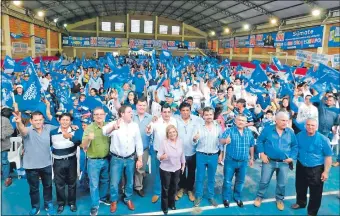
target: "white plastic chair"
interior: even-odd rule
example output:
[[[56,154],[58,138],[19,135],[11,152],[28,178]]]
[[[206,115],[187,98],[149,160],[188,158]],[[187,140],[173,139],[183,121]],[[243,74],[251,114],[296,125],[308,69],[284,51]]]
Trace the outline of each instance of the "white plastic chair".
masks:
[[[334,134],[333,138],[330,143],[331,145],[332,150],[334,150],[335,145],[336,147],[336,152],[338,156],[339,152],[339,137],[340,135],[338,131],[336,134]]]
[[[10,163],[13,162],[16,164],[16,169],[20,169],[21,167],[21,160],[20,153],[23,146],[22,143],[22,138],[20,137],[12,137],[10,138],[11,146],[10,150],[8,154],[8,159]]]
[[[151,157],[149,154],[147,165],[148,163],[148,171],[150,175],[151,173]]]

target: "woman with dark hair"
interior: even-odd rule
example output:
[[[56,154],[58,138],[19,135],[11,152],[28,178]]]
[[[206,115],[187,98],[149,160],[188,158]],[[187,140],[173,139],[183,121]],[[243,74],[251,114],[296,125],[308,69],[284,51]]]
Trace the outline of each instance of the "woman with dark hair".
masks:
[[[46,94],[46,98],[50,103],[51,108],[50,106],[51,113],[53,116],[58,112],[60,105],[58,97],[57,97],[53,88],[50,84],[47,90],[47,92],[50,94]]]
[[[23,97],[24,93],[23,86],[21,84],[17,84],[19,85],[16,85],[14,92],[14,95],[15,101],[18,105],[18,107],[22,107],[23,106],[19,106],[23,103]]]
[[[224,118],[222,114],[223,110],[223,104],[221,103],[217,103],[219,104],[216,104],[214,115],[214,120],[216,120],[219,124],[221,127],[223,132],[225,129],[225,122]]]
[[[131,106],[133,110],[136,110],[136,105],[138,100],[135,93],[133,92],[135,91],[130,91],[127,96],[127,98],[124,103],[123,105],[127,105]]]
[[[282,111],[287,112],[289,116],[289,120],[288,125],[291,129],[292,127],[292,120],[294,116],[295,112],[291,110],[290,104],[290,100],[289,97],[283,97],[282,100],[279,105],[276,106],[280,108],[279,109],[278,112]]]

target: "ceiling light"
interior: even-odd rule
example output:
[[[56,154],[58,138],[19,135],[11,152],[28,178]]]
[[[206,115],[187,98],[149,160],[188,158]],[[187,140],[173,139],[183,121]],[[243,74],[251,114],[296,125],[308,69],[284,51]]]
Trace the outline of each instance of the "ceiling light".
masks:
[[[230,29],[229,28],[225,28],[224,31],[225,33],[229,33],[230,31]]]
[[[66,28],[67,27],[67,23],[63,24],[64,27]]]
[[[215,32],[213,31],[211,31],[211,35],[214,36],[215,34]]]
[[[16,6],[20,6],[21,5],[21,1],[13,1],[13,4]]]
[[[56,24],[58,20],[58,19],[59,18],[54,18],[53,22],[54,21]]]
[[[314,16],[319,16],[321,12],[319,9],[313,9],[312,14]]]
[[[38,11],[37,15],[40,17],[43,17],[44,16],[44,12],[42,11]]]
[[[276,24],[277,23],[277,19],[275,18],[273,18],[270,20],[271,24]]]
[[[250,24],[244,24],[243,28],[246,30],[248,30],[250,26],[248,25]]]

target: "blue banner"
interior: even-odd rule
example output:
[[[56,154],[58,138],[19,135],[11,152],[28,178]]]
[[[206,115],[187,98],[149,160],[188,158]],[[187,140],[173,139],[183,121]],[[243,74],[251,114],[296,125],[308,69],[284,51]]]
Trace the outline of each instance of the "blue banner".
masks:
[[[71,37],[71,40],[72,46],[79,47],[89,47],[90,45],[90,37]]]
[[[222,48],[233,48],[234,46],[234,38],[229,38],[227,39],[223,39],[222,42]]]
[[[316,26],[318,27],[314,27],[290,32],[284,32],[284,40],[283,44],[281,48],[285,50],[290,49],[300,49],[311,48],[322,47],[323,31],[323,26]]]
[[[256,47],[274,47],[275,40],[276,38],[277,32],[270,32],[272,33],[268,33],[258,34],[256,36]]]
[[[176,40],[175,43],[176,47],[179,49],[188,49],[189,43],[188,41],[180,41]]]
[[[235,47],[238,48],[242,48],[249,47],[249,36],[243,36],[241,37],[235,37]]]
[[[108,47],[112,48],[116,47],[115,38],[103,37],[97,37],[97,46],[100,47]]]
[[[328,45],[330,47],[340,47],[340,26],[332,26],[331,25],[330,30]]]

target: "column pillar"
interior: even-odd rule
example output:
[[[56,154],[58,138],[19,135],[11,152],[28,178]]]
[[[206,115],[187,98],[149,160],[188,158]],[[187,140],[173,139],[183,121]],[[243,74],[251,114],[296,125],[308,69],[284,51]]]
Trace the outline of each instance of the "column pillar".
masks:
[[[184,22],[182,22],[182,35],[181,40],[184,41],[184,31],[185,27],[184,26]]]
[[[317,49],[317,53],[320,54],[328,54],[328,42],[329,38],[330,30],[331,25],[323,25],[324,27],[323,32],[322,47],[318,47]]]
[[[96,36],[99,37],[99,18],[97,15],[96,20]]]
[[[126,38],[129,38],[130,26],[130,20],[129,15],[127,12],[126,18],[127,22],[127,23],[126,27],[127,25],[126,30]]]
[[[71,48],[73,49],[73,57],[76,57],[76,48],[75,47]]]
[[[233,47],[231,47],[230,50],[230,60],[232,60],[233,56]]]
[[[33,36],[34,37],[30,37],[30,41],[31,53],[32,58],[35,58],[36,57],[35,48],[35,37]],[[35,34],[34,31],[34,24],[30,23],[30,35],[34,35]]]
[[[62,52],[62,36],[60,32],[58,34],[58,50],[61,55]]]
[[[2,31],[4,38],[3,37],[4,42],[5,50],[6,55],[9,55],[7,56],[12,57],[11,42],[10,31],[9,20],[9,16],[5,14],[3,15],[2,16],[2,24],[3,28]]]
[[[252,61],[253,48],[249,48],[248,57],[248,62]]]
[[[155,23],[154,27],[155,31],[154,30],[155,34],[155,38],[157,41],[158,36],[157,38],[158,34],[158,16],[155,16]]]
[[[47,55],[50,56],[51,56],[51,46],[50,33],[50,29],[47,29],[47,42],[46,40],[47,46]]]

